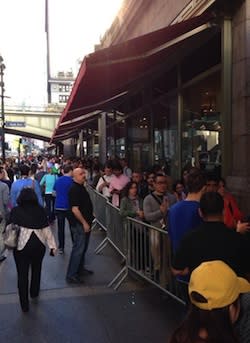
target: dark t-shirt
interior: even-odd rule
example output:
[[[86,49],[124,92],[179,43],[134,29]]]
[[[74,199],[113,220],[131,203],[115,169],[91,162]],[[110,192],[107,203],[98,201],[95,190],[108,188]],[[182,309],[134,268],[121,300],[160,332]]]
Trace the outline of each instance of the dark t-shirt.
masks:
[[[187,267],[189,268],[190,272],[201,264],[202,262],[214,260],[221,260],[228,264],[239,276],[243,276],[250,271],[250,254],[248,250],[247,243],[244,236],[228,228],[221,222],[205,222],[196,230],[192,231],[185,235],[176,253],[172,264],[174,269],[181,270]]]
[[[93,213],[93,206],[89,195],[84,186],[79,184],[75,182],[74,181],[69,191],[69,202],[70,208],[71,210],[73,206],[77,206],[85,220],[90,224],[91,224],[94,218]],[[70,223],[71,225],[75,225],[76,223],[80,223],[71,211],[70,219]]]

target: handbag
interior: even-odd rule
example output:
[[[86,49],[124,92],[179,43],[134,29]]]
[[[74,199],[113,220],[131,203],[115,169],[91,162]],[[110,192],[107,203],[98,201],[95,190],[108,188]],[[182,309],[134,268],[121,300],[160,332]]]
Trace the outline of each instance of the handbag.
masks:
[[[7,249],[13,249],[17,247],[20,233],[20,226],[12,223],[7,225],[4,232],[3,233],[3,241]]]

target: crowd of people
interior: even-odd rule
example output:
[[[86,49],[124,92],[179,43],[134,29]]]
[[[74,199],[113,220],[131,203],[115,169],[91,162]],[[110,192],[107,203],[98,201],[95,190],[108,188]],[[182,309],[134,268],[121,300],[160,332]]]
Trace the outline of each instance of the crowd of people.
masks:
[[[131,169],[125,159],[108,160],[103,167],[96,158],[82,160],[50,157],[22,161],[18,167],[12,161],[8,161],[0,167],[0,210],[2,219],[0,229],[2,233],[7,223],[18,224],[21,228],[18,246],[13,252],[17,268],[20,303],[24,313],[29,310],[28,289],[32,298],[37,298],[39,294],[42,261],[45,251],[45,242],[49,246],[51,255],[64,254],[65,242],[65,222],[69,222],[72,244],[72,249],[66,275],[66,282],[82,284],[85,276],[94,272],[85,268],[85,255],[88,248],[92,223],[94,219],[93,206],[85,186],[87,184],[103,195],[110,202],[119,209],[122,217],[131,217],[148,223],[157,228],[167,231],[171,243],[172,259],[172,273],[180,282],[183,293],[190,308],[187,317],[171,338],[171,343],[206,342],[250,342],[246,329],[250,316],[250,282],[250,224],[247,215],[242,213],[234,197],[226,188],[225,180],[212,174],[206,174],[198,168],[183,171],[182,179],[174,180],[160,166],[155,165],[145,171]],[[150,249],[155,274],[160,278],[161,266],[161,252],[160,235],[157,230],[152,230],[149,235]],[[3,238],[0,239],[0,262],[5,260]],[[52,235],[52,229],[57,221],[57,239]],[[28,283],[28,275],[30,266],[32,270],[30,290]],[[218,338],[220,330],[223,334]],[[240,310],[240,304],[244,310]]]

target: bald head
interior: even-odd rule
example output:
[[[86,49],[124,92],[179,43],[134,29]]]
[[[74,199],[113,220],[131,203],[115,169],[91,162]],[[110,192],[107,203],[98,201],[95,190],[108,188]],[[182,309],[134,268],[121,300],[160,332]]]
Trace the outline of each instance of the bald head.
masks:
[[[75,168],[73,171],[73,178],[76,183],[83,184],[85,182],[86,178],[86,171],[82,168]]]

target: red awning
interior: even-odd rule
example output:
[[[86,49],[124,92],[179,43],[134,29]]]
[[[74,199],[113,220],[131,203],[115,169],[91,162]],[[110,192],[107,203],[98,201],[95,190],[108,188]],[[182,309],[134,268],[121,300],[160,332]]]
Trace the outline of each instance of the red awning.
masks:
[[[63,132],[66,136],[66,131],[78,130],[85,121],[89,119],[89,114],[94,111],[101,111],[111,107],[126,96],[129,86],[151,69],[164,62],[171,51],[174,48],[184,40],[208,28],[207,24],[212,17],[211,14],[205,13],[201,15],[187,20],[124,42],[120,44],[99,50],[87,56],[82,63],[71,93],[70,97],[52,137],[52,141],[63,139]]]

